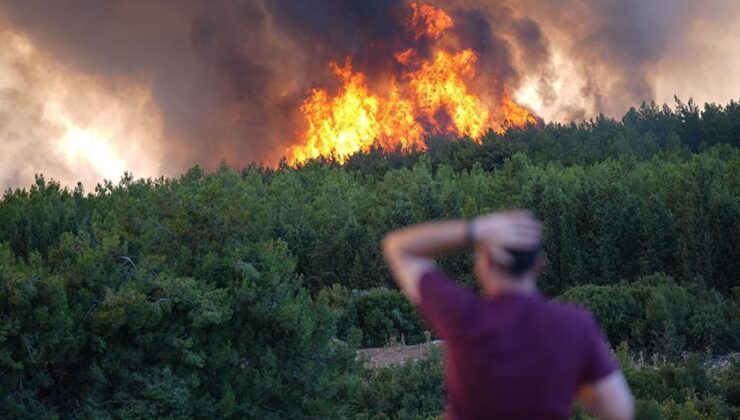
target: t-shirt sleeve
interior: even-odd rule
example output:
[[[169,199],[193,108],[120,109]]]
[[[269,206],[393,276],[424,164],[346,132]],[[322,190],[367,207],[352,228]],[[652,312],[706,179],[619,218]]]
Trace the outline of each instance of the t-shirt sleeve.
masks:
[[[467,323],[476,303],[476,296],[471,290],[459,285],[452,279],[437,270],[430,270],[422,275],[420,282],[420,295],[419,310],[424,318],[442,339],[448,339],[456,333],[461,331],[466,323]]]
[[[589,311],[585,316],[586,320],[585,335],[585,351],[584,364],[582,378],[582,383],[588,383],[596,381],[605,377],[618,370],[618,366],[611,353],[607,345],[606,337],[599,326],[592,314]]]

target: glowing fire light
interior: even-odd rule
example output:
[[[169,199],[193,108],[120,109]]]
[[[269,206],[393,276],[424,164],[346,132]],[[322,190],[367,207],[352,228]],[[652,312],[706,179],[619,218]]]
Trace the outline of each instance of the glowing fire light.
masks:
[[[95,172],[107,179],[114,179],[122,175],[127,169],[126,162],[118,156],[118,154],[104,136],[93,130],[76,128],[72,125],[67,125],[65,134],[60,140],[59,146],[65,153],[67,160],[74,162],[86,162],[92,166]]]
[[[412,10],[411,26],[415,31],[415,38],[419,39],[426,35],[434,39],[440,38],[445,31],[453,26],[453,21],[450,16],[446,14],[443,10],[437,9],[430,5],[426,4],[419,5],[413,2],[410,6]]]
[[[469,48],[454,52],[441,48],[434,50],[430,58],[420,58],[412,47],[395,53],[395,60],[404,68],[400,76],[391,78],[389,88],[384,92],[375,92],[370,89],[362,72],[354,72],[349,57],[344,65],[330,64],[332,70],[343,82],[334,96],[322,88],[313,89],[300,108],[306,122],[305,132],[300,134],[301,144],[289,149],[290,161],[301,162],[321,156],[333,156],[342,161],[352,154],[375,145],[388,149],[425,149],[424,136],[427,132],[469,137],[478,140],[491,129],[500,133],[511,127],[519,127],[538,122],[532,113],[505,94],[492,106],[471,92],[468,84],[475,76],[476,53]],[[443,11],[432,6],[413,3],[409,28],[417,40],[423,37],[434,40],[440,39],[453,24],[452,18]]]
[[[115,180],[129,170],[137,175],[150,176],[158,174],[161,155],[158,145],[161,137],[161,121],[147,86],[124,81],[105,83],[94,77],[76,73],[40,51],[24,36],[10,31],[0,32],[0,87],[0,115],[13,115],[0,125],[0,188],[13,187],[31,182],[35,173],[43,173],[66,186],[73,186],[80,180],[89,188],[104,179]]]

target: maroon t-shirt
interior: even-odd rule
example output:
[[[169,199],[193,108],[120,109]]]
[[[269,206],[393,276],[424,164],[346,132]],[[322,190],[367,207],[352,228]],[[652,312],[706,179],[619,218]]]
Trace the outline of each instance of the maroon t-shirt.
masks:
[[[494,297],[480,297],[436,270],[423,274],[420,285],[420,312],[440,337],[445,340],[445,383],[448,396],[447,417],[451,419],[567,419],[578,388],[582,385],[604,377],[615,371],[617,366],[606,345],[605,338],[590,312],[575,306],[551,301],[539,294],[506,294]]]

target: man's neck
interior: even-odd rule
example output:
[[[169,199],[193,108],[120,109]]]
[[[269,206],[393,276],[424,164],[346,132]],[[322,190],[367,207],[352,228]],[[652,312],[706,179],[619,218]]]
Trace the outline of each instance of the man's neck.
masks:
[[[533,294],[537,292],[536,284],[534,280],[529,278],[521,278],[523,279],[511,280],[499,280],[490,283],[489,287],[484,289],[484,294],[491,297],[510,294]]]

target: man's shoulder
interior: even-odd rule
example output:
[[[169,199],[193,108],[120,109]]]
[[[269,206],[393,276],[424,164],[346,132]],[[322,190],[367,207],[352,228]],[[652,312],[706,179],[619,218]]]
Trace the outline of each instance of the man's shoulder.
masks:
[[[454,330],[462,329],[474,316],[477,299],[476,295],[468,288],[458,284],[455,280],[436,269],[425,272],[422,276],[420,282],[420,299],[417,305],[423,316],[436,331],[443,337]]]
[[[438,294],[442,297],[449,298],[458,298],[462,297],[469,298],[475,297],[474,293],[469,288],[462,285],[455,279],[435,267],[422,273],[420,280],[420,289],[422,296],[422,302],[424,294]]]

